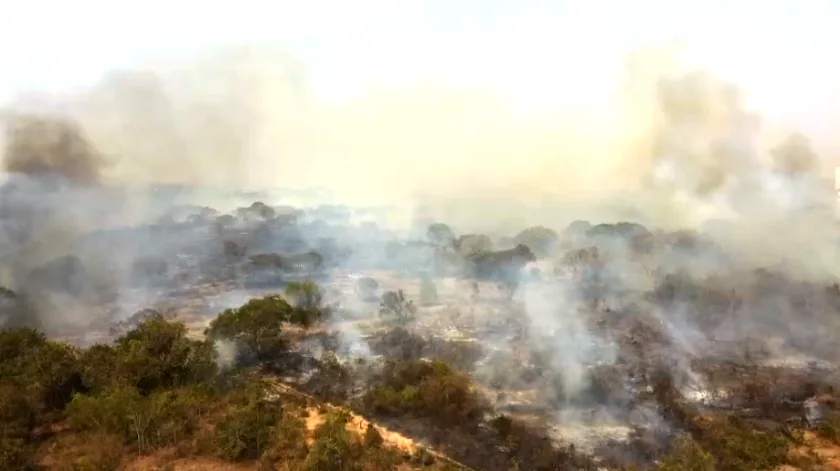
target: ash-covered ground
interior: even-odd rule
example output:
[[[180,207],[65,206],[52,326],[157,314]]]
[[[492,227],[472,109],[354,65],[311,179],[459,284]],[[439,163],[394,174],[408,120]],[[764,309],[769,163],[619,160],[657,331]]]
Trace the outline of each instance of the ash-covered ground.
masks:
[[[56,337],[84,345],[108,341],[139,323],[151,309],[187,323],[194,336],[200,336],[218,312],[241,305],[251,298],[281,291],[290,281],[312,279],[321,286],[332,315],[322,326],[300,334],[297,351],[316,362],[286,379],[305,382],[328,352],[351,372],[374,368],[384,360],[442,359],[473,376],[491,411],[543,428],[554,439],[600,457],[625,463],[639,461],[687,426],[685,411],[733,414],[767,427],[816,426],[829,415],[838,374],[837,325],[840,315],[840,287],[794,278],[784,266],[742,269],[709,236],[698,232],[653,232],[638,223],[592,224],[578,220],[559,233],[537,226],[505,239],[471,234],[458,236],[443,224],[434,224],[419,238],[394,237],[371,224],[356,227],[343,216],[322,215],[328,208],[306,210],[267,206],[258,202],[227,215],[205,207],[181,207],[148,226],[83,234],[72,252],[36,267],[21,288],[4,291],[6,324],[36,322]],[[352,401],[351,386],[336,395]],[[29,301],[36,297],[55,301],[48,305]],[[65,316],[64,307],[86,315]],[[106,269],[110,277],[95,278]]]
[[[264,294],[280,292],[292,281],[311,280],[321,286],[329,315],[318,326],[295,333],[296,368],[281,368],[285,379],[328,399],[351,402],[385,360],[440,359],[472,375],[493,416],[503,415],[538,427],[557,443],[571,444],[606,463],[650,465],[666,453],[681,432],[720,445],[704,424],[720,416],[759,430],[787,431],[819,427],[835,414],[834,389],[839,377],[840,289],[834,272],[839,236],[836,215],[818,190],[807,190],[808,165],[772,175],[806,203],[788,209],[745,178],[719,190],[730,196],[738,216],[686,231],[629,221],[569,221],[561,227],[522,227],[491,234],[459,233],[444,222],[427,222],[409,231],[391,231],[381,208],[285,204],[292,194],[226,196],[231,200],[260,199],[229,211],[204,206],[194,188],[123,189],[108,186],[100,179],[102,160],[71,121],[26,115],[10,128],[5,156],[7,174],[0,193],[0,327],[27,325],[82,346],[111,340],[143,320],[151,310],[185,322],[195,336],[201,336],[216,314]],[[457,446],[447,431],[401,425],[437,446]],[[783,149],[780,159],[791,162],[812,158],[797,147]]]

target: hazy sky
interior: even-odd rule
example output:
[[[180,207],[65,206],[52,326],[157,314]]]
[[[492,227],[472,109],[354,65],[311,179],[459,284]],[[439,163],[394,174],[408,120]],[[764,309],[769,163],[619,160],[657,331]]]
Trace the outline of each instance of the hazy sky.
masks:
[[[64,90],[93,83],[110,69],[144,67],[162,59],[191,72],[194,79],[207,82],[206,73],[189,65],[197,53],[230,44],[254,44],[285,51],[304,65],[303,84],[318,105],[312,109],[291,107],[282,94],[253,92],[264,121],[244,122],[246,113],[230,112],[239,97],[234,95],[214,118],[223,125],[185,137],[180,129],[197,127],[194,113],[181,115],[180,127],[137,118],[131,130],[109,114],[84,123],[99,148],[122,159],[121,174],[130,181],[166,176],[174,180],[256,182],[271,186],[329,186],[364,202],[401,197],[414,202],[418,190],[435,195],[439,208],[481,193],[467,183],[480,182],[488,188],[510,188],[506,196],[539,200],[551,191],[556,199],[611,187],[607,181],[638,181],[650,169],[632,158],[643,146],[628,148],[627,135],[647,144],[654,126],[643,113],[616,118],[616,90],[628,76],[625,61],[630,53],[653,50],[676,39],[687,48],[684,58],[742,86],[750,104],[775,126],[805,131],[827,163],[840,162],[840,139],[840,60],[840,1],[836,0],[552,0],[323,0],[227,1],[147,0],[140,2],[105,0],[32,0],[6,3],[0,12],[0,101],[26,89]],[[634,92],[648,107],[656,110],[655,98]],[[250,132],[264,139],[235,147]],[[639,178],[623,176],[632,165]],[[241,119],[239,127],[224,120]]]
[[[305,62],[309,83],[318,94],[337,98],[360,93],[367,87],[431,78],[477,86],[499,88],[523,106],[545,106],[593,99],[595,89],[606,87],[624,52],[679,37],[694,45],[703,63],[746,86],[753,101],[777,114],[804,116],[817,122],[837,105],[840,80],[840,62],[835,59],[840,42],[840,3],[835,0],[766,1],[710,0],[671,1],[659,0],[614,1],[610,0],[399,0],[218,1],[154,0],[135,2],[104,0],[31,0],[5,4],[0,15],[0,97],[20,88],[56,88],[91,82],[109,68],[135,65],[144,60],[190,54],[207,45],[243,42],[274,43]],[[582,84],[594,91],[588,96],[579,92]]]

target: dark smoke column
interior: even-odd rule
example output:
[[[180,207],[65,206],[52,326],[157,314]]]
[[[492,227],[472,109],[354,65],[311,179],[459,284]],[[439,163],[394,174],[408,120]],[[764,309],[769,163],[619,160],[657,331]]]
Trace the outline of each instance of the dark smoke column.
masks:
[[[79,190],[98,186],[104,159],[89,143],[75,122],[62,116],[12,113],[4,117],[5,145],[3,152],[3,165],[7,178],[0,188],[0,285],[5,285],[15,292],[16,308],[0,310],[0,326],[11,322],[45,328],[72,320],[71,307],[64,303],[61,314],[50,299],[58,286],[57,292],[76,298],[81,296],[87,283],[81,262],[73,256],[78,240],[80,222],[77,215],[86,211]]]

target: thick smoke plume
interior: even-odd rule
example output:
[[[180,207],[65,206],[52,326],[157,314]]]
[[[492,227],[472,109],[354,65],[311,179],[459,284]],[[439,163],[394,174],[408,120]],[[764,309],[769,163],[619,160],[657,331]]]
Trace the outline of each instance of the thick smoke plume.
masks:
[[[17,103],[6,119],[4,163],[8,176],[0,191],[0,282],[15,292],[14,322],[34,322],[48,329],[88,328],[100,313],[106,319],[149,306],[171,285],[196,297],[204,284],[241,290],[234,305],[255,293],[249,284],[279,286],[287,273],[328,265],[319,282],[333,291],[327,298],[348,298],[332,327],[341,332],[343,352],[371,359],[377,350],[353,322],[367,315],[371,302],[347,293],[361,271],[386,272],[387,291],[400,290],[406,278],[435,275],[435,284],[456,310],[444,320],[469,333],[485,349],[473,372],[502,391],[535,388],[538,402],[560,425],[573,426],[589,412],[590,422],[667,422],[667,415],[650,403],[649,383],[665,370],[678,390],[702,395],[711,390],[701,362],[715,356],[735,361],[755,335],[764,338],[762,349],[773,362],[800,357],[834,362],[838,329],[833,320],[838,262],[835,196],[824,161],[801,133],[771,140],[760,115],[747,106],[740,90],[706,72],[676,68],[658,55],[633,57],[626,70],[627,85],[607,110],[518,112],[501,97],[437,85],[380,91],[342,102],[323,102],[308,92],[303,68],[285,55],[254,48],[231,49],[175,67],[112,73],[86,91],[64,97]],[[525,253],[529,263],[514,277],[477,283],[468,296],[461,279],[473,246],[480,246],[482,268],[494,264],[491,254]],[[314,186],[329,188],[336,204],[304,209],[292,207]],[[183,185],[162,188],[201,206],[184,208],[152,196],[159,184]],[[444,238],[427,241],[427,227],[435,221],[450,224]],[[230,365],[236,353],[231,344],[219,343],[220,365]],[[257,187],[245,204],[226,189]],[[372,202],[398,208],[384,215],[360,204]],[[418,317],[452,307],[429,302]],[[519,359],[508,353],[514,343],[525,350]],[[106,303],[120,312],[94,312]],[[258,189],[286,188],[282,196]],[[515,297],[503,293],[519,283]],[[375,279],[369,290],[382,295]]]
[[[47,329],[66,323],[72,326],[82,320],[73,316],[82,315],[86,302],[76,303],[85,299],[91,302],[102,293],[97,290],[105,287],[96,266],[78,259],[78,236],[95,222],[96,210],[89,205],[97,200],[85,192],[96,191],[105,160],[88,141],[84,133],[72,119],[58,115],[15,113],[5,116],[4,165],[6,180],[0,188],[0,265],[2,269],[0,281],[23,297],[25,305],[18,306],[16,322],[33,323]]]

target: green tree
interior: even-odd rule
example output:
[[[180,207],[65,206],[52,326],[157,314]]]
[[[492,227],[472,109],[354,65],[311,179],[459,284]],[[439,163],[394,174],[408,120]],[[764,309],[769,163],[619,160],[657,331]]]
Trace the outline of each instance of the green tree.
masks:
[[[313,324],[323,319],[325,315],[325,308],[323,302],[323,294],[321,288],[314,282],[310,280],[294,281],[290,283],[285,287],[284,292],[285,297],[289,300],[293,308],[290,321],[308,328]]]
[[[291,305],[280,295],[270,295],[265,297],[252,299],[239,308],[225,310],[211,322],[206,334],[210,340],[233,340],[237,346],[237,359],[240,364],[267,360],[285,351],[287,346],[283,333],[283,324],[292,320],[294,311]]]
[[[146,319],[136,328],[117,340],[115,346],[117,357],[115,368],[115,378],[129,385],[135,386],[144,394],[160,388],[173,387],[200,382],[212,378],[216,372],[212,344],[207,341],[198,341],[188,339],[186,326],[181,322],[171,322],[156,314]],[[89,376],[88,383],[95,384],[98,380]]]
[[[61,411],[72,398],[73,394],[83,388],[81,373],[76,350],[67,344],[47,340],[44,334],[34,329],[23,327],[22,328],[0,329],[0,378],[8,385],[15,385],[23,391],[27,399],[41,420],[46,420],[51,413]]]

